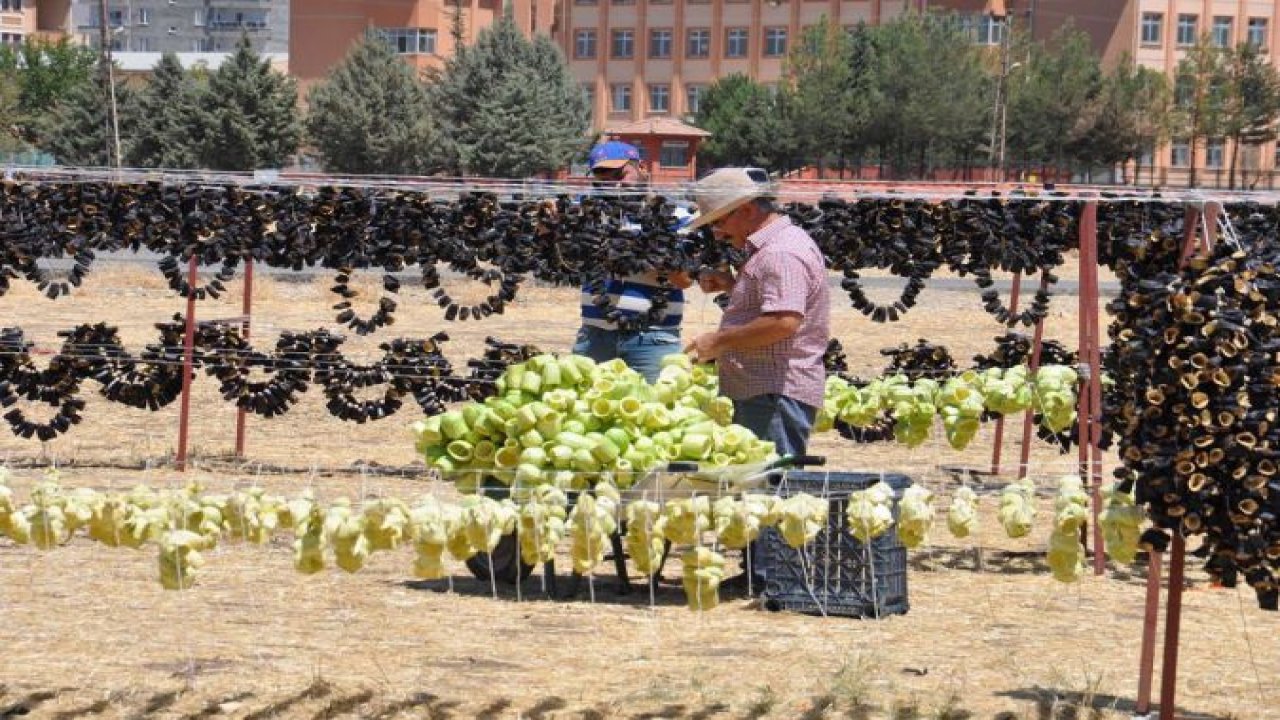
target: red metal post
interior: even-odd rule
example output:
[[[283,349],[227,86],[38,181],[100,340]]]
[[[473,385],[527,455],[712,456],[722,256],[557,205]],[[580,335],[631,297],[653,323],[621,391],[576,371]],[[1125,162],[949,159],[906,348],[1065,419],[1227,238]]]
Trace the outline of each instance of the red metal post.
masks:
[[[999,475],[1005,422],[1005,418],[1002,414],[996,421],[994,443],[991,468],[992,475]],[[1012,283],[1009,307],[1010,313],[1017,313],[1022,280],[1022,273],[1014,273]]]
[[[1087,318],[1088,336],[1087,355],[1082,351],[1081,360],[1089,365],[1090,371],[1086,386],[1080,389],[1081,394],[1088,393],[1087,416],[1078,416],[1078,442],[1086,448],[1085,458],[1089,464],[1081,469],[1081,477],[1088,481],[1091,488],[1092,508],[1092,527],[1095,575],[1105,574],[1105,549],[1100,517],[1102,510],[1101,482],[1102,478],[1101,453],[1098,446],[1101,440],[1101,369],[1097,235],[1097,204],[1089,201],[1085,206],[1080,222],[1081,268],[1081,311]]]
[[[175,462],[178,471],[185,471],[187,458],[191,387],[194,370],[194,339],[196,322],[195,317],[196,302],[195,291],[198,281],[198,263],[197,256],[193,254],[189,261],[188,284],[190,291],[187,301],[187,308],[185,322],[182,396],[181,394],[178,444]]]
[[[1144,617],[1143,633],[1140,656],[1139,681],[1135,710],[1135,715],[1142,716],[1149,714],[1154,666],[1155,642],[1159,621],[1159,602],[1162,566],[1162,554],[1152,550],[1149,554],[1149,560]]]
[[[251,334],[251,318],[253,275],[253,259],[246,259],[242,304],[242,338],[248,342]],[[247,411],[240,407],[237,413],[236,427],[235,456],[240,459],[244,456],[246,421]]]
[[[1177,672],[1185,563],[1185,540],[1180,533],[1174,532],[1171,549],[1168,596],[1167,600],[1159,720],[1175,720]]]
[[[1029,461],[1032,431],[1034,426],[1034,410],[1028,409],[1024,415],[1022,438],[1018,475],[1020,480],[1026,477],[1029,471]],[[1041,361],[1044,319],[1042,318],[1037,321],[1033,335],[1032,354],[1029,367],[1032,376],[1039,369]],[[1049,286],[1047,270],[1041,274],[1040,290],[1047,290]]]

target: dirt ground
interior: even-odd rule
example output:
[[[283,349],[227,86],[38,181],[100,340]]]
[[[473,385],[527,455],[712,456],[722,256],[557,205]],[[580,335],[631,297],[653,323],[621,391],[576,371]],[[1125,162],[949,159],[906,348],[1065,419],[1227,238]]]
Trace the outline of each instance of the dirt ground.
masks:
[[[212,552],[198,586],[181,594],[159,588],[154,551],[111,550],[80,539],[51,553],[0,543],[0,717],[208,718],[324,717],[521,718],[1122,718],[1130,715],[1136,695],[1144,588],[1142,568],[1113,567],[1070,586],[1053,581],[1041,558],[1050,527],[1047,498],[1032,537],[1009,541],[995,519],[996,498],[985,496],[979,533],[961,542],[937,525],[927,547],[910,555],[910,613],[875,621],[767,612],[750,599],[728,593],[719,609],[696,615],[685,608],[675,560],[655,594],[616,595],[612,576],[602,575],[575,600],[548,600],[534,577],[519,591],[477,580],[459,563],[450,582],[411,581],[411,549],[379,554],[359,573],[296,574],[287,536],[266,547],[225,544]],[[0,439],[0,456],[14,468],[14,489],[22,498],[41,472],[27,464],[58,461],[66,484],[118,489],[140,483],[177,488],[194,478],[212,490],[257,483],[286,495],[311,487],[321,499],[453,492],[420,472],[406,427],[415,415],[408,409],[385,421],[356,426],[330,418],[315,387],[283,419],[250,419],[246,463],[232,460],[235,415],[203,375],[194,387],[193,472],[179,475],[169,465],[177,439],[177,405],[153,414],[90,398],[82,426],[45,446],[8,435]],[[1257,610],[1250,590],[1209,589],[1193,558],[1185,606],[1178,701],[1185,719],[1280,717],[1275,668],[1280,667],[1280,617]],[[152,325],[184,307],[154,271],[115,264],[92,273],[74,298],[50,303],[23,282],[0,300],[4,325],[21,325],[39,349],[57,348],[57,331],[88,321],[114,322],[134,353],[157,336]],[[849,310],[835,314],[835,329],[856,374],[873,375],[886,364],[878,349],[923,337],[947,345],[962,365],[976,352],[989,352],[1000,327],[982,312],[976,293],[925,290],[919,307],[896,325],[875,325]],[[576,330],[575,291],[528,287],[507,315],[479,323],[450,324],[447,353],[457,366],[481,353],[486,335],[564,351]],[[814,441],[831,470],[902,471],[946,497],[956,485],[942,465],[989,466],[994,430],[988,426],[969,450],[954,452],[939,437],[912,451],[893,444],[852,445],[832,433]],[[327,278],[288,281],[260,278],[254,297],[254,342],[267,348],[281,331],[332,327]],[[350,357],[377,358],[379,343],[396,336],[423,337],[447,326],[422,289],[406,288],[395,326],[367,339],[351,335],[344,350]],[[1047,493],[1076,459],[1033,439],[1029,472]],[[1076,345],[1076,297],[1055,297],[1046,335]],[[695,291],[687,313],[686,336],[714,326],[719,311]],[[201,319],[239,315],[239,282],[224,299],[200,305]],[[1020,420],[1006,431],[1003,470],[1010,477],[1020,449]],[[395,475],[357,471],[362,463],[405,470]]]

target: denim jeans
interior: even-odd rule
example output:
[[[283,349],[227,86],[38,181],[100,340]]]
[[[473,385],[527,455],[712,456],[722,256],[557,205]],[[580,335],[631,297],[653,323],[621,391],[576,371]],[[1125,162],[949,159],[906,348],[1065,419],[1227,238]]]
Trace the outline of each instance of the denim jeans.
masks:
[[[747,428],[760,438],[774,440],[779,456],[792,455],[805,455],[808,439],[816,418],[817,409],[792,398],[777,394],[765,394],[741,400],[734,400],[734,422]]]
[[[584,325],[579,330],[572,350],[574,354],[586,356],[598,362],[621,358],[628,366],[641,374],[651,383],[657,380],[661,369],[661,360],[668,355],[681,351],[679,329],[652,329],[640,331],[611,330]]]

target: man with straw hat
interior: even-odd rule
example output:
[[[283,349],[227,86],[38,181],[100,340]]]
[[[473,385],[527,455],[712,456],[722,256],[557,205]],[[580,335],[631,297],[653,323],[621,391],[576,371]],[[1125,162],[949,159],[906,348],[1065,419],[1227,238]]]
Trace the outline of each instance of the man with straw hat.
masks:
[[[730,297],[718,330],[695,337],[684,349],[700,362],[718,360],[721,392],[734,401],[734,421],[775,442],[779,455],[804,455],[818,409],[822,406],[825,384],[823,357],[829,340],[829,290],[824,256],[810,236],[775,207],[773,183],[757,181],[754,173],[744,168],[720,168],[694,185],[693,193],[700,211],[691,227],[709,226],[716,237],[747,253],[747,259],[735,272],[701,272],[698,283],[705,292],[728,292]]]

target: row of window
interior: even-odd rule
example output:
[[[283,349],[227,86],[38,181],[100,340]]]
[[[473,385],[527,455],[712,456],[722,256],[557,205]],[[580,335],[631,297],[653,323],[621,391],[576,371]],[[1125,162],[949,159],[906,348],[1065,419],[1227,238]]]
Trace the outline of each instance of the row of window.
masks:
[[[395,52],[399,54],[435,54],[437,47],[437,33],[436,29],[416,28],[383,28],[378,31]]]
[[[685,35],[684,54],[686,58],[708,58],[712,53],[712,30],[705,28],[689,28]],[[670,28],[658,28],[649,30],[648,47],[648,58],[659,59],[672,57],[674,50],[674,33]],[[737,27],[725,29],[724,58],[744,58],[749,55],[750,29]],[[632,59],[635,55],[635,30],[623,28],[610,31],[610,59]],[[787,53],[788,29],[784,27],[764,28],[763,53],[765,57],[778,57]],[[593,29],[576,29],[574,33],[574,59],[593,59],[597,57],[597,31]]]
[[[0,0],[0,11],[11,12],[23,10],[23,0]]]
[[[215,29],[265,29],[268,25],[268,11],[264,9],[231,10],[227,9],[210,9],[207,14],[205,8],[195,8],[191,24],[197,27],[208,26]],[[109,27],[123,27],[129,24],[129,12],[125,9],[109,9],[107,15]],[[150,8],[137,8],[133,15],[133,25],[146,26],[150,25],[152,14]],[[101,27],[101,7],[94,7],[86,27]],[[0,0],[0,10],[5,2],[14,2],[21,9],[21,0]]]
[[[1163,44],[1164,13],[1144,11],[1141,24],[1141,44],[1148,46],[1159,46]],[[1200,36],[1199,16],[1192,14],[1179,14],[1177,18],[1175,44],[1184,47],[1194,45]],[[1220,47],[1231,47],[1234,43],[1234,18],[1227,16],[1215,16],[1212,20],[1210,39],[1213,45]],[[1268,18],[1248,18],[1244,42],[1259,48],[1268,48]]]
[[[647,85],[647,113],[666,113],[671,111],[671,85],[663,83],[655,83]],[[633,107],[633,87],[631,83],[617,83],[610,85],[609,111],[616,113],[630,112]],[[686,113],[693,114],[698,112],[707,86],[701,85],[689,84],[685,86]],[[595,86],[591,83],[582,85],[591,107],[595,105]]]

